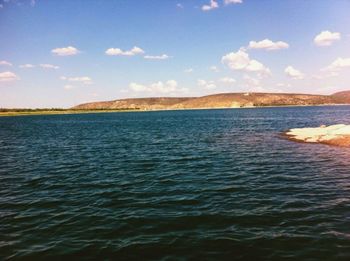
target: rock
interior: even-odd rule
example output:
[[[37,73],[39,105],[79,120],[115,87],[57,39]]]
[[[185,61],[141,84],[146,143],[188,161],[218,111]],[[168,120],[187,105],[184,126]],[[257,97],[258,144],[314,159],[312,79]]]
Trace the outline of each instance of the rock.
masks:
[[[290,140],[303,142],[310,143],[320,143],[339,146],[343,146],[350,147],[350,125],[340,124],[332,125],[328,126],[322,125],[320,127],[312,128],[299,128],[291,129],[285,133]]]

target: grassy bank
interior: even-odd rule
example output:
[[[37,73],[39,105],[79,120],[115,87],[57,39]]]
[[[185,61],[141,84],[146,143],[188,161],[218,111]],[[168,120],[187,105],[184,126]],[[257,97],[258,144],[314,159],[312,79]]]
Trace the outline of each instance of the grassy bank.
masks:
[[[35,115],[49,115],[70,114],[76,114],[95,113],[118,112],[135,111],[139,111],[136,109],[97,109],[91,110],[85,109],[79,110],[81,109],[63,109],[57,108],[59,109],[0,109],[0,117],[3,116],[14,116]]]

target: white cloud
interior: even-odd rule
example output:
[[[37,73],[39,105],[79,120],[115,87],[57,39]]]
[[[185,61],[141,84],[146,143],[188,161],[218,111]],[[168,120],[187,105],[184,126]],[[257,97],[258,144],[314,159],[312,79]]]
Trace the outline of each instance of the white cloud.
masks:
[[[152,91],[149,87],[141,84],[138,84],[133,82],[129,84],[129,88],[133,91],[138,92],[143,92]]]
[[[3,8],[3,4],[0,4],[0,8]]]
[[[143,54],[144,52],[145,51],[136,46],[135,46],[130,50],[124,51],[119,48],[110,48],[105,51],[106,56],[107,55],[114,56],[133,56],[139,54]]]
[[[276,88],[267,88],[260,86],[256,86],[258,87],[251,87],[249,88],[249,92],[262,93],[282,93],[284,92],[280,89]]]
[[[19,68],[28,68],[26,69],[30,68],[34,68],[35,66],[31,64],[22,64],[24,65],[19,65]]]
[[[184,7],[181,3],[177,3],[176,5],[178,8],[183,9]]]
[[[246,74],[243,77],[245,89],[246,87],[249,92],[272,93],[278,93],[282,91],[278,88],[264,87],[259,79],[252,77]]]
[[[64,88],[66,90],[70,90],[76,88],[75,86],[71,85],[65,85]]]
[[[36,0],[31,0],[30,3],[31,6],[34,7],[36,3]]]
[[[183,71],[186,73],[192,73],[194,71],[193,68],[189,68]]]
[[[322,70],[337,71],[338,71],[343,68],[350,67],[350,58],[343,58],[339,57],[326,68]]]
[[[51,50],[52,53],[58,56],[70,56],[78,54],[80,51],[76,48],[72,46],[67,46],[69,47],[58,48],[54,48],[56,49]]]
[[[317,75],[313,75],[312,78],[312,79],[317,80],[321,80],[334,77],[338,77],[339,75],[339,71],[328,70],[330,69],[327,68],[323,68],[325,69],[321,69],[321,74]]]
[[[11,63],[7,61],[3,60],[4,61],[0,61],[0,65],[8,66],[12,66],[12,63]]]
[[[59,66],[57,66],[50,64],[40,64],[39,66],[45,69],[59,69]],[[27,66],[26,68],[28,68]]]
[[[142,54],[145,52],[140,48],[135,46],[135,47],[132,48],[131,51],[133,54]]]
[[[223,56],[221,60],[223,64],[227,65],[231,70],[245,71],[250,72],[256,72],[260,74],[271,74],[271,73],[270,69],[266,67],[261,63],[256,60],[250,59],[248,54],[243,50],[241,49],[235,53],[233,52],[229,53],[224,56]]]
[[[238,4],[243,3],[243,0],[224,0],[224,4],[226,5],[233,4]]]
[[[211,90],[217,88],[218,83],[220,86],[220,83],[224,85],[230,85],[232,86],[235,82],[236,84],[236,80],[232,78],[228,77],[224,77],[222,78],[221,78],[216,81],[211,80],[207,81],[208,80],[198,79],[197,82],[197,86],[201,87],[207,90]]]
[[[261,63],[255,60],[251,60],[249,64],[246,68],[247,71],[257,72],[261,73],[265,73],[270,74],[270,70],[267,68]]]
[[[68,78],[68,81],[75,82],[80,82],[84,84],[88,85],[93,83],[90,77],[86,77],[86,76],[84,77],[76,77]]]
[[[7,71],[5,72],[0,73],[0,82],[6,82],[18,80],[19,78],[16,74],[12,72]]]
[[[164,54],[160,55],[156,55],[156,56],[149,55],[145,55],[144,57],[145,59],[156,60],[164,60],[170,58],[168,55]]]
[[[202,8],[203,11],[209,11],[213,9],[215,9],[219,7],[218,3],[214,0],[210,0],[210,3],[207,5],[203,5]]]
[[[39,65],[38,66],[45,69],[59,69],[60,67],[55,65],[49,64],[41,64]],[[24,65],[19,65],[19,68],[26,69],[34,68],[36,66],[32,64],[22,64]]]
[[[215,81],[207,81],[200,79],[197,80],[197,85],[204,88],[205,89],[209,90],[214,89],[217,87],[215,83],[213,82]]]
[[[88,85],[93,84],[93,82],[91,78],[86,76],[80,77],[69,77],[61,76],[60,78],[61,80],[65,80],[71,82],[79,82],[83,84]]]
[[[259,49],[272,50],[276,50],[285,49],[289,48],[289,44],[285,42],[281,41],[274,42],[268,39],[264,39],[264,40],[258,42],[254,41],[250,41],[249,44],[248,48],[251,49]]]
[[[219,68],[218,70],[217,66],[211,66],[209,69],[214,72],[219,72]]]
[[[235,79],[228,77],[224,77],[218,80],[221,81],[219,82],[226,84],[231,84],[231,85],[235,83],[236,81]]]
[[[251,88],[255,87],[259,87],[260,85],[260,80],[252,77],[248,75],[245,74],[243,77],[244,82],[246,87]]]
[[[129,84],[129,89],[134,92],[146,92],[154,94],[167,94],[183,92],[187,92],[187,88],[178,88],[178,83],[174,80],[169,80],[165,82],[160,81],[146,85],[140,84],[133,82]]]
[[[341,39],[341,34],[338,32],[322,31],[321,33],[317,35],[314,39],[314,43],[319,46],[328,46],[332,45],[335,41],[337,41]]]
[[[293,66],[290,66],[286,67],[284,72],[285,72],[286,75],[293,79],[302,79],[304,78],[304,74],[298,70],[292,67]]]
[[[124,52],[119,48],[110,48],[106,50],[105,53],[105,54],[113,56],[111,55],[122,55]]]
[[[291,84],[287,83],[277,83],[276,86],[279,87],[291,87]]]

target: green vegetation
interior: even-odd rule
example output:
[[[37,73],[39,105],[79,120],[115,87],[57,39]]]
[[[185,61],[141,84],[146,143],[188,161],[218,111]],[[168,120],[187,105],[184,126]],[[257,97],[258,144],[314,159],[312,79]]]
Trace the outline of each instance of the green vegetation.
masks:
[[[138,108],[134,109],[127,109],[129,108],[123,109],[74,109],[52,108],[38,108],[34,109],[24,108],[13,108],[15,109],[0,108],[0,116],[10,116],[31,115],[40,115],[61,114],[72,114],[93,113],[114,112],[136,111],[139,110]]]

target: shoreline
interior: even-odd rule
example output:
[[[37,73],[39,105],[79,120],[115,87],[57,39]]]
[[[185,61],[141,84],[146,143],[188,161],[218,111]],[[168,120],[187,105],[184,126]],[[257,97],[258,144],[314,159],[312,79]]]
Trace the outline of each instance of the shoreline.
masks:
[[[59,115],[88,114],[106,113],[125,112],[148,112],[171,111],[180,111],[203,110],[209,110],[232,109],[250,109],[273,108],[278,108],[311,107],[315,107],[338,106],[350,106],[350,104],[321,104],[317,105],[280,105],[258,106],[236,107],[218,107],[196,108],[181,108],[159,109],[142,110],[140,109],[99,109],[95,110],[83,109],[79,110],[71,109],[50,110],[40,109],[37,111],[34,109],[26,111],[25,110],[21,111],[14,111],[17,109],[10,109],[6,112],[0,112],[0,117],[28,116],[37,115],[35,116],[46,115]]]
[[[36,116],[55,115],[63,115],[84,114],[92,114],[103,113],[124,112],[135,112],[139,110],[78,110],[66,109],[68,110],[62,109],[64,110],[50,110],[34,111],[36,110],[30,111],[21,111],[15,112],[17,111],[0,112],[0,117],[5,117],[26,116]]]

